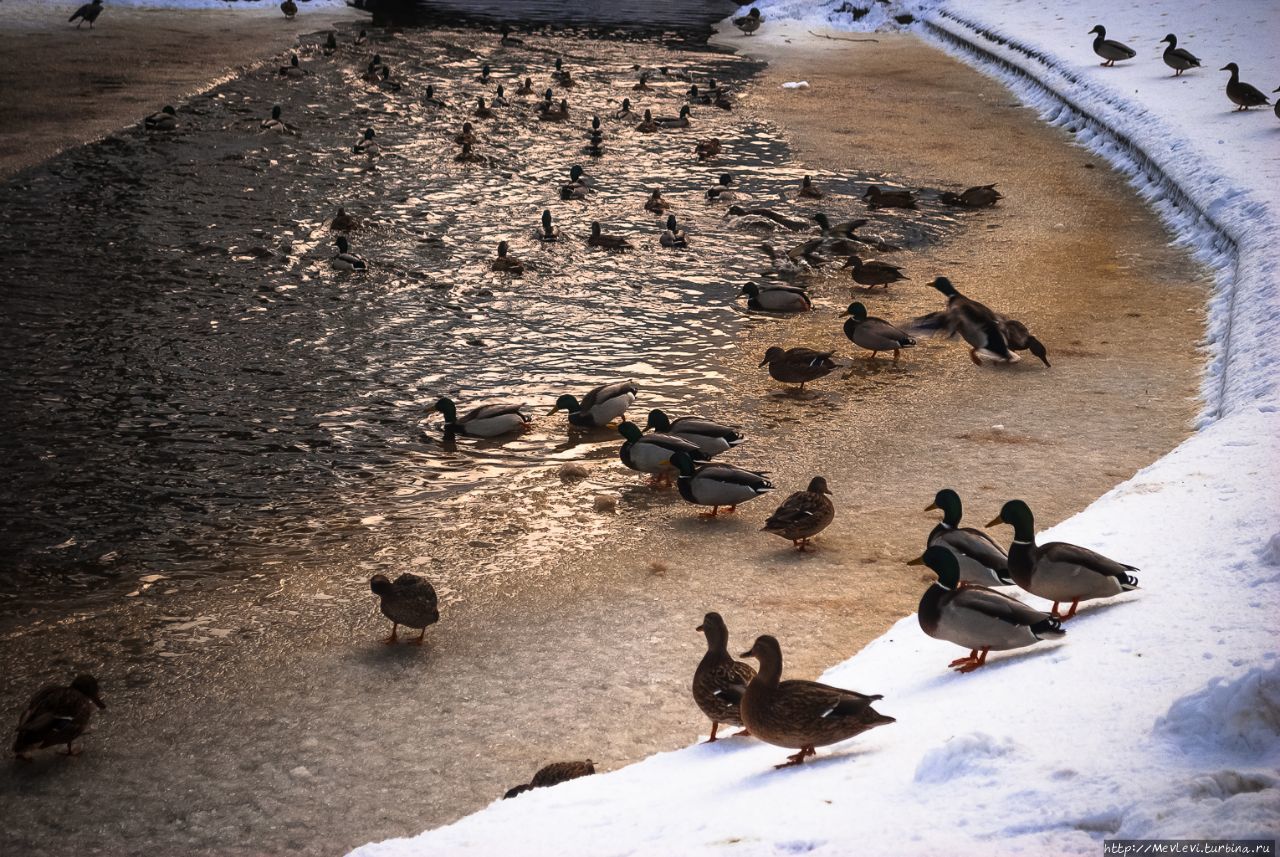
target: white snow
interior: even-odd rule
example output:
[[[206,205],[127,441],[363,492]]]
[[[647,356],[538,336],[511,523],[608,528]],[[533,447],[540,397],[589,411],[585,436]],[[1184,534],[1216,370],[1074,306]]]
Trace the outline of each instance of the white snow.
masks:
[[[361,857],[518,853],[524,855],[880,854],[905,855],[1099,854],[1103,838],[1272,838],[1280,828],[1280,660],[1276,657],[1275,608],[1280,602],[1280,341],[1280,122],[1269,108],[1236,115],[1223,93],[1225,62],[1239,62],[1245,79],[1268,92],[1280,84],[1280,8],[1271,0],[1166,0],[1137,4],[1035,0],[923,0],[903,6],[923,19],[912,30],[1003,80],[1050,121],[1079,128],[1079,141],[1117,165],[1219,275],[1209,310],[1205,411],[1194,437],[1041,538],[1074,541],[1141,568],[1139,591],[1084,607],[1063,640],[1000,656],[972,675],[951,674],[944,665],[964,652],[923,635],[912,615],[821,680],[886,697],[876,707],[899,722],[827,749],[798,769],[772,770],[788,752],[748,739],[733,739],[658,755],[624,769],[525,794],[418,837],[366,845],[352,853]],[[767,20],[755,39],[801,38],[809,27],[863,29],[885,26],[896,9],[865,0],[874,12],[855,25],[834,1],[768,0],[757,4]],[[1086,32],[1097,22],[1139,51],[1137,59],[1115,68],[1099,68]],[[1159,39],[1172,30],[1205,66],[1176,80],[1161,61]],[[726,616],[739,651],[759,632],[778,635],[786,652],[786,628],[744,628]]]

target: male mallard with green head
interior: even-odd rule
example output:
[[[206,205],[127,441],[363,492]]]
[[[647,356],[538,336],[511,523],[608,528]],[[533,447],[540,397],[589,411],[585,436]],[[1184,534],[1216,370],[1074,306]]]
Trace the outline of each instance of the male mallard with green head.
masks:
[[[849,317],[844,324],[844,332],[847,338],[856,345],[872,352],[869,359],[875,359],[879,351],[894,351],[894,364],[898,363],[901,349],[916,346],[916,340],[903,331],[883,319],[869,316],[864,305],[855,301],[848,306],[846,313]]]
[[[80,751],[74,747],[74,741],[85,733],[96,709],[106,709],[101,697],[98,682],[93,676],[85,674],[76,677],[69,686],[46,686],[33,695],[19,720],[13,751],[17,758],[30,759],[31,751],[66,744],[66,755],[78,755]]]
[[[790,540],[799,551],[804,552],[812,538],[825,529],[834,519],[835,509],[826,480],[820,476],[814,476],[805,491],[795,492],[786,499],[766,522],[762,530]]]
[[[783,664],[780,645],[774,637],[766,635],[757,638],[752,648],[741,657],[755,657],[761,663],[758,673],[749,683],[740,707],[743,723],[754,737],[772,745],[799,750],[777,769],[802,764],[805,758],[816,754],[816,747],[841,742],[876,727],[895,722],[894,718],[879,714],[871,705],[883,695],[868,695],[807,680],[781,680]]]
[[[831,359],[833,352],[821,352],[803,347],[784,349],[778,346],[771,346],[766,352],[758,367],[768,367],[769,375],[776,380],[785,383],[798,383],[802,392],[806,383],[824,377],[834,371],[836,364]]]
[[[928,284],[947,297],[947,306],[945,310],[914,319],[908,326],[909,333],[920,335],[943,335],[949,337],[961,336],[970,346],[970,360],[981,367],[983,358],[1006,363],[1016,362],[1020,359],[1010,348],[1000,324],[1001,316],[983,304],[960,293],[947,277],[938,277]]]
[[[699,708],[713,723],[708,743],[716,741],[718,728],[722,724],[743,727],[739,706],[749,684],[757,672],[749,665],[734,659],[727,650],[728,630],[723,618],[717,612],[708,612],[696,630],[706,635],[707,651],[696,668],[692,685],[692,695]],[[749,731],[744,730],[734,736],[750,735]]]
[[[927,549],[921,560],[939,576],[921,598],[917,615],[921,629],[931,637],[954,643],[970,650],[970,655],[952,661],[948,666],[962,673],[970,672],[984,665],[989,651],[1002,651],[1026,647],[1045,639],[1057,639],[1065,635],[1059,620],[1002,593],[978,584],[962,584],[956,556],[939,544]]]
[[[547,209],[542,212],[540,225],[535,234],[536,239],[542,242],[554,242],[559,240],[560,236],[560,232],[559,228],[553,225],[551,212]]]
[[[666,227],[660,236],[659,241],[661,246],[667,248],[685,248],[688,246],[687,241],[687,236],[685,230],[678,228],[677,222],[674,215],[668,215],[666,223]]]
[[[746,439],[738,429],[696,416],[684,416],[672,421],[662,409],[654,409],[649,412],[645,430],[674,436],[695,444],[700,451],[699,458],[708,460],[717,455],[744,443]]]
[[[691,441],[670,434],[658,433],[644,434],[637,424],[624,420],[618,428],[625,441],[619,451],[620,460],[628,468],[651,476],[650,485],[671,484],[677,473],[670,459],[677,453],[683,453],[693,458],[701,458],[701,449]]]
[[[470,437],[491,438],[529,429],[532,417],[522,412],[523,405],[506,403],[486,404],[475,407],[459,419],[455,403],[447,397],[441,397],[427,410],[427,414],[440,413],[444,418],[444,428],[447,440],[458,434]]]
[[[715,518],[721,506],[728,506],[728,513],[733,513],[738,505],[761,496],[775,488],[765,473],[747,470],[729,465],[715,463],[696,465],[693,457],[684,453],[676,453],[670,461],[678,470],[677,488],[683,499],[692,504],[712,507],[711,512],[701,513],[702,517]]]
[[[625,250],[632,249],[632,245],[625,237],[606,234],[602,232],[601,224],[595,220],[591,225],[591,232],[587,239],[587,245],[610,250]]]
[[[654,120],[659,127],[669,129],[676,129],[689,127],[691,123],[690,118],[691,112],[688,104],[681,107],[678,117],[662,117]]]
[[[565,410],[572,425],[583,428],[602,427],[620,418],[624,418],[626,411],[634,401],[638,394],[638,386],[631,380],[602,385],[590,390],[581,402],[569,394],[561,395],[548,415],[552,415],[561,410]]]
[[[384,575],[376,574],[370,579],[370,588],[380,599],[380,609],[383,615],[393,622],[392,633],[382,641],[389,645],[397,643],[397,627],[402,624],[410,628],[421,628],[419,638],[411,642],[420,646],[424,640],[426,628],[439,621],[438,600],[434,588],[426,579],[411,573],[403,573],[393,582]]]
[[[962,503],[957,491],[946,487],[936,494],[933,502],[924,511],[941,510],[944,517],[927,536],[926,547],[938,546],[949,550],[957,558],[961,582],[992,586],[1014,585],[1015,581],[1010,575],[1008,554],[990,536],[981,530],[960,526],[962,515]],[[923,556],[909,562],[908,565],[922,565],[924,561]]]

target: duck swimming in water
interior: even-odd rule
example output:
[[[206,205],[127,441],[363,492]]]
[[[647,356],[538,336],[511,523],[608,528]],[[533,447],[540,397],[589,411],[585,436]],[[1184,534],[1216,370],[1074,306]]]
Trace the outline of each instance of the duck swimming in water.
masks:
[[[295,127],[283,121],[282,116],[282,109],[279,104],[272,107],[271,117],[262,121],[260,125],[261,132],[270,133],[296,135],[297,131]]]
[[[356,218],[345,211],[345,208],[340,206],[331,221],[330,226],[330,230],[334,232],[350,232],[360,229],[360,223]]]
[[[633,248],[625,237],[605,234],[601,230],[601,224],[595,220],[591,225],[591,232],[587,239],[587,245],[612,250],[627,250]]]
[[[452,138],[456,144],[461,145],[474,144],[478,141],[472,125],[469,121],[463,123],[461,131]]]
[[[1101,25],[1095,25],[1089,32],[1096,35],[1092,46],[1095,53],[1104,60],[1103,67],[1109,67],[1114,66],[1115,62],[1131,59],[1136,55],[1136,51],[1120,42],[1106,38],[1106,29]]]
[[[349,239],[344,235],[339,235],[335,240],[338,252],[331,260],[332,267],[341,270],[355,272],[365,272],[368,267],[364,259],[351,253]]]
[[[705,195],[708,203],[735,200],[738,194],[736,190],[733,186],[734,182],[734,177],[730,174],[726,173],[721,175],[717,185],[712,188],[707,190]]]
[[[380,157],[380,147],[375,138],[377,133],[371,128],[366,128],[361,138],[352,148],[354,154],[365,156],[371,161],[375,160]]]
[[[652,133],[659,130],[659,126],[652,116],[651,110],[646,108],[641,122],[637,125],[636,130],[643,133]]]
[[[654,189],[644,205],[644,210],[654,214],[660,215],[665,214],[671,205],[667,200],[662,197],[660,189]]]
[[[534,89],[531,77],[526,77],[514,93],[520,97],[534,94]]]
[[[674,215],[669,215],[666,222],[666,227],[660,236],[660,245],[667,248],[687,248],[687,237],[685,231],[678,228],[676,219]]]
[[[521,276],[524,272],[524,265],[520,260],[508,254],[509,246],[507,241],[503,241],[498,244],[497,253],[491,264],[491,269],[495,271],[509,273],[516,276]]]
[[[477,96],[477,105],[472,114],[481,119],[490,119],[496,117],[494,111],[486,105],[485,96]]]
[[[1226,93],[1229,99],[1236,105],[1239,112],[1254,107],[1268,105],[1270,101],[1267,96],[1255,87],[1245,82],[1240,81],[1238,64],[1232,62],[1223,67],[1220,71],[1230,71],[1231,75],[1226,87]]]
[[[1168,44],[1163,53],[1163,60],[1166,65],[1174,70],[1175,76],[1180,76],[1184,71],[1201,66],[1201,60],[1185,49],[1177,46],[1178,41],[1175,34],[1169,33],[1160,42]]]
[[[572,395],[566,394],[559,397],[554,407],[547,415],[553,415],[561,410],[566,410],[571,425],[582,428],[603,427],[617,419],[625,419],[626,411],[635,400],[638,394],[638,386],[632,381],[627,380],[601,385],[591,390],[580,402]]]
[[[541,224],[536,233],[535,237],[542,242],[554,242],[559,240],[560,236],[560,229],[552,224],[552,216],[550,210],[544,210],[541,217]]]
[[[427,414],[440,413],[445,418],[444,428],[446,439],[451,439],[459,434],[470,437],[483,438],[493,438],[508,434],[527,431],[531,422],[531,417],[523,412],[521,405],[504,403],[479,405],[459,418],[455,402],[447,397],[442,397],[427,410]]]
[[[710,139],[699,141],[695,148],[695,153],[701,161],[713,159],[719,156],[722,148],[720,138],[710,138]]]
[[[805,175],[802,181],[802,185],[797,194],[798,198],[817,199],[822,199],[824,196],[823,192],[812,182],[812,176]]]
[[[686,128],[690,126],[690,116],[691,112],[688,104],[681,107],[678,117],[667,117],[654,120],[660,128],[673,129]]]
[[[613,113],[613,118],[617,120],[630,120],[634,115],[631,102],[629,98],[624,98],[621,107]]]
[[[171,106],[166,105],[158,112],[151,114],[144,118],[144,128],[149,131],[171,131],[176,129],[177,121],[175,109]]]

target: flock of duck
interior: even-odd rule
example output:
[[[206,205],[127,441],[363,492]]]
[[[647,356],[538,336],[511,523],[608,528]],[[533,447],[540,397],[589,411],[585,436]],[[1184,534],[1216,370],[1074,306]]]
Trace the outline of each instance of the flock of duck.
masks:
[[[948,665],[964,674],[984,666],[989,653],[1023,648],[1064,635],[1063,625],[1084,601],[1114,596],[1138,587],[1134,569],[1080,546],[1057,542],[1037,546],[1031,509],[1021,500],[1008,501],[987,527],[1009,524],[1015,533],[1007,551],[981,530],[961,526],[962,502],[955,490],[942,489],[927,509],[943,512],[918,560],[937,576],[921,597],[917,619],[924,633],[969,651]],[[712,724],[709,742],[723,725],[744,727],[740,733],[795,752],[780,767],[800,764],[818,748],[895,721],[872,706],[883,697],[806,681],[783,678],[782,646],[775,637],[761,634],[742,656],[757,660],[758,671],[729,654],[729,629],[719,613],[709,612],[697,629],[706,636],[707,650],[692,676],[692,698]],[[672,417],[658,408],[649,411],[644,428],[625,418],[640,393],[634,381],[619,381],[598,385],[581,398],[561,394],[549,414],[565,412],[571,430],[616,426],[623,440],[618,454],[624,466],[648,476],[654,486],[674,484],[681,498],[711,517],[775,490],[767,474],[713,460],[747,442],[740,429],[695,415]],[[872,358],[892,350],[895,360],[923,334],[963,338],[974,364],[1014,362],[1025,349],[1049,366],[1046,349],[1024,324],[960,293],[947,277],[929,282],[947,300],[943,308],[899,327],[869,314],[862,301],[848,305],[844,334]],[[68,687],[44,687],[32,699],[20,719],[13,753],[23,759],[36,749],[63,745],[71,755],[97,708],[105,708],[95,677],[81,674]],[[844,256],[854,282],[868,290],[907,279],[899,267],[860,256],[865,248],[891,249],[877,239],[857,234],[865,218],[832,224],[822,212],[813,215],[821,233],[782,253],[768,248],[778,267],[792,271]],[[437,594],[427,579],[407,572],[394,579],[375,574],[369,585],[392,628],[384,643],[397,643],[400,626],[418,630],[417,644],[440,616]],[[804,490],[791,494],[766,521],[763,531],[789,540],[802,552],[837,514],[826,479],[816,475]],[[528,430],[533,419],[520,404],[482,404],[460,415],[456,402],[442,396],[428,411],[442,415],[445,437],[495,438]],[[776,381],[803,386],[835,371],[834,352],[773,346],[759,363]],[[742,288],[751,309],[777,313],[807,312],[813,305],[803,285],[751,283]],[[347,234],[360,225],[340,207],[331,224],[338,251],[331,263],[342,270],[361,271],[368,263],[351,253]],[[551,764],[505,796],[595,772],[592,761]],[[663,247],[686,247],[689,242],[657,189],[643,207],[664,219]],[[941,196],[945,204],[974,208],[994,206],[1002,197],[991,184]],[[917,198],[909,191],[870,187],[862,198],[869,208],[913,208]],[[656,120],[647,108],[635,129],[641,132],[690,127],[688,103],[676,118]],[[592,180],[575,164],[559,194],[564,199],[589,199]],[[689,101],[731,109],[732,93],[712,82],[706,90],[689,89]],[[537,112],[545,121],[566,121],[570,106],[547,88]],[[1134,55],[1098,29],[1095,50],[1111,63]],[[379,55],[369,62],[365,79],[379,86],[400,86]],[[611,251],[626,251],[626,238],[605,234],[597,221],[586,242]],[[734,206],[729,214],[762,216],[795,231],[806,226],[767,209]],[[1199,63],[1170,37],[1165,60],[1180,72]],[[464,161],[473,159],[477,137],[469,121],[455,139]],[[734,201],[733,177],[727,173],[706,195],[709,202]],[[149,130],[173,130],[177,112],[170,106],[144,120]],[[503,241],[492,268],[517,275],[523,268]],[[546,209],[534,236],[540,241],[565,240]],[[1037,610],[1007,593],[1010,586],[1054,602],[1049,612]],[[295,133],[276,106],[261,127],[264,133]],[[368,128],[353,147],[356,154],[377,159],[376,132]],[[491,99],[476,97],[476,118],[507,102],[500,83]],[[566,90],[574,86],[571,72],[557,59],[552,84]],[[734,22],[748,35],[760,26],[761,15],[754,9]],[[800,199],[821,200],[823,193],[807,175],[797,192]],[[701,160],[719,156],[719,140],[702,140],[694,151]],[[305,74],[295,55],[279,74],[289,77]],[[597,116],[587,133],[598,150],[603,133]],[[102,0],[76,13],[92,24]],[[515,94],[534,94],[532,79],[526,78]],[[634,117],[628,98],[614,118]],[[503,47],[522,44],[504,27]],[[444,105],[430,86],[423,103]],[[287,18],[297,13],[291,0],[281,4]],[[632,89],[648,91],[647,74]],[[1233,72],[1232,99],[1242,97]],[[331,32],[325,52],[338,48]],[[491,83],[487,65],[480,81]]]

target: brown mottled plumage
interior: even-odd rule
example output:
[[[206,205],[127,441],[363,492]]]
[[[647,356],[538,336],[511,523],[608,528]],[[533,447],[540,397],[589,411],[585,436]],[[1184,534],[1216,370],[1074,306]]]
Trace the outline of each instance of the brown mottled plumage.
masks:
[[[73,742],[85,732],[92,718],[95,708],[106,709],[105,703],[101,700],[98,683],[92,675],[79,675],[68,687],[45,686],[32,697],[19,721],[13,751],[16,756],[29,759],[31,750],[66,744],[66,755],[76,755],[79,751],[73,747]]]
[[[412,642],[419,645],[423,642],[426,628],[439,620],[438,601],[434,588],[426,579],[411,573],[403,573],[393,582],[381,574],[374,575],[370,582],[370,589],[380,597],[380,611],[393,622],[392,634],[383,642],[393,645],[397,640],[397,629],[400,624],[421,629],[420,636]]]
[[[734,660],[727,649],[728,629],[719,613],[711,612],[705,615],[703,622],[696,630],[705,634],[707,641],[707,651],[695,670],[692,686],[692,695],[699,708],[713,723],[708,743],[716,741],[719,724],[742,726],[739,704],[756,672],[750,665]]]
[[[803,391],[804,384],[826,376],[836,368],[836,364],[831,360],[832,352],[820,352],[802,347],[784,349],[778,346],[772,346],[766,352],[759,367],[767,366],[771,377],[783,383],[798,383]]]
[[[762,530],[791,540],[798,550],[805,551],[810,539],[825,529],[834,519],[835,509],[826,480],[820,476],[814,476],[805,491],[796,492],[789,496],[766,522]]]
[[[551,763],[538,770],[530,782],[509,789],[504,795],[504,799],[511,798],[531,789],[554,786],[567,781],[585,776],[595,774],[594,762],[590,759],[580,761],[568,761]]]

